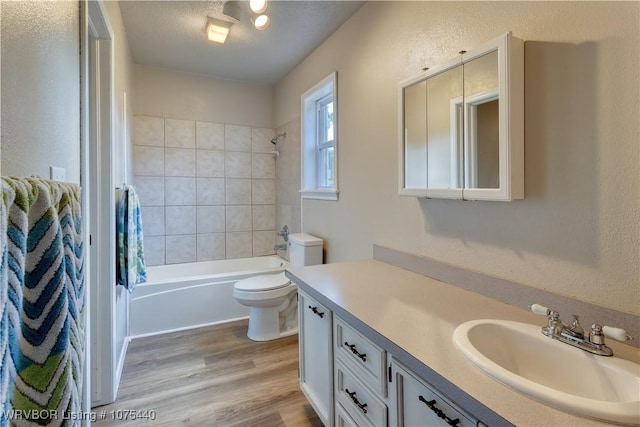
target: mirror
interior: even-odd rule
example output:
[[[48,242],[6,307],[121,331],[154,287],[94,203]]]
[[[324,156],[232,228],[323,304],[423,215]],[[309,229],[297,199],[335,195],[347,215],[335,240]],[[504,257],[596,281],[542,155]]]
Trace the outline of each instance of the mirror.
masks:
[[[462,166],[462,138],[458,133],[459,124],[456,119],[452,124],[450,112],[451,100],[461,98],[463,94],[463,66],[460,65],[427,79],[427,92],[426,96],[427,112],[427,187],[444,189],[461,188],[463,183],[461,178]]]
[[[405,187],[409,189],[422,189],[427,187],[427,178],[426,121],[427,117],[426,92],[426,81],[422,81],[404,89],[404,130],[403,134],[405,166],[405,175],[403,178],[405,182]]]
[[[400,130],[399,134],[400,160],[400,195],[427,197],[486,200],[511,200],[523,197],[523,78],[523,42],[508,34],[447,63],[431,69],[427,73],[402,82],[399,88]]]
[[[464,81],[465,85],[464,104],[464,118],[466,122],[464,167],[465,173],[465,188],[499,188],[499,97],[498,64],[498,52],[494,51],[464,64]]]

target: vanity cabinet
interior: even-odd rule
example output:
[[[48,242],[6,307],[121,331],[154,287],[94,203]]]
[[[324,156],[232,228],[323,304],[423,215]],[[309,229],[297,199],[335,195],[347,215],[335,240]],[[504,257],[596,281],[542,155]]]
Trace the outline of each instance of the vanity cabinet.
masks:
[[[442,396],[431,387],[422,381],[396,361],[392,361],[391,366],[393,390],[390,394],[392,395],[391,425],[400,427],[421,426],[448,426],[467,427],[484,426],[484,424],[473,417]]]
[[[298,294],[299,344],[299,362],[300,388],[311,404],[325,426],[333,426],[334,416],[333,381],[333,350],[332,341],[333,331],[332,326],[333,316],[330,310],[303,291],[299,289]]]
[[[326,427],[376,427],[445,426],[449,425],[461,427],[476,426],[486,426],[455,403],[445,398],[439,391],[394,359],[390,353],[375,343],[356,328],[299,288],[299,307],[300,387]]]
[[[524,42],[508,33],[475,49],[462,53],[456,58],[400,83],[398,93],[399,109],[399,195],[406,196],[475,200],[491,200],[508,201],[524,198]]]

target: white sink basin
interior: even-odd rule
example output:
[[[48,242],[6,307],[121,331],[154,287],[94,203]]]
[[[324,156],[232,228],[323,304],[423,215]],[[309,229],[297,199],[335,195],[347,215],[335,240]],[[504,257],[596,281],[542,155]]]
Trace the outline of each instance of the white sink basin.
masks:
[[[640,425],[640,365],[620,358],[594,355],[542,335],[539,326],[503,320],[476,320],[461,324],[455,331],[453,337],[454,344],[463,355],[487,374],[506,385],[543,403],[578,415],[625,424]]]

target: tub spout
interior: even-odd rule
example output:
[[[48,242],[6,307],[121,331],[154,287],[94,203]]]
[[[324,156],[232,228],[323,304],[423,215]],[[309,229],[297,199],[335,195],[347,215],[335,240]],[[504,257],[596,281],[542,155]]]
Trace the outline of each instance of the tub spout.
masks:
[[[287,250],[287,244],[278,244],[274,246],[274,250],[276,251],[281,250]]]

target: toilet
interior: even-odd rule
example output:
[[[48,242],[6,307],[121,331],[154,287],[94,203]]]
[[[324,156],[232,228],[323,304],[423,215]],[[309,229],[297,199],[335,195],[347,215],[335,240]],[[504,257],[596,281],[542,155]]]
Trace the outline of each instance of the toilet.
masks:
[[[240,304],[250,307],[249,324],[247,336],[254,341],[266,341],[293,335],[298,332],[297,306],[297,285],[288,279],[283,273],[256,276],[237,281],[234,286],[233,295]],[[288,235],[289,265],[295,267],[322,264],[322,239],[302,233]]]

